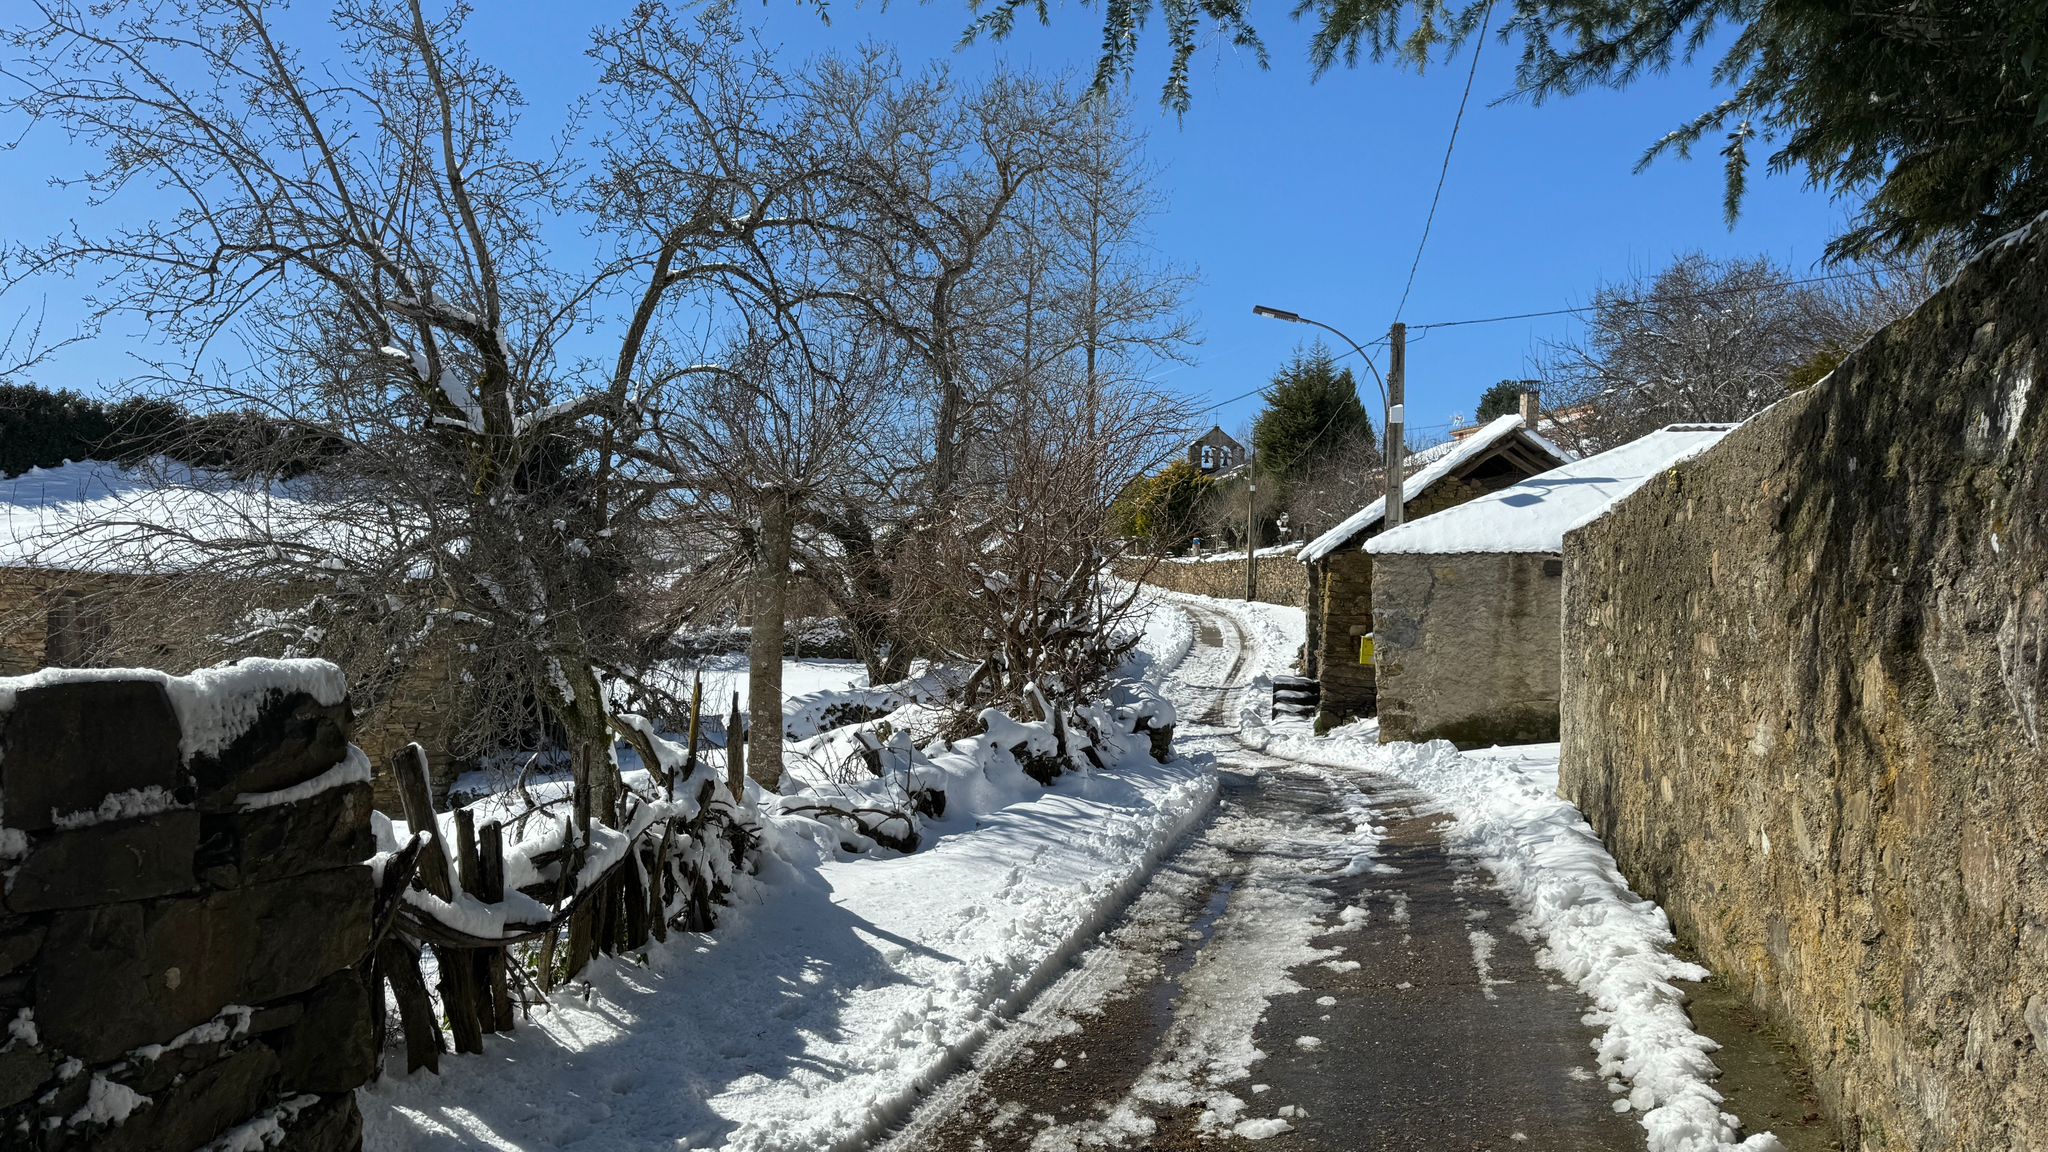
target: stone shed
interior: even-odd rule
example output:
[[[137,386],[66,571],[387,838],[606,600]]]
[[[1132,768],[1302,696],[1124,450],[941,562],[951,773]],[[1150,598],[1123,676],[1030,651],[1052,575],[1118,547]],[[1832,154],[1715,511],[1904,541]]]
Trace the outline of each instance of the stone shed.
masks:
[[[1375,668],[1361,659],[1361,641],[1373,631],[1373,559],[1365,546],[1384,526],[1384,498],[1373,502],[1303,548],[1299,557],[1307,573],[1305,674],[1321,681],[1321,709],[1316,720],[1319,729],[1376,712]],[[1406,514],[1411,520],[1458,505],[1558,467],[1570,458],[1568,453],[1528,430],[1520,415],[1504,415],[1467,436],[1414,457],[1403,487]]]
[[[1373,566],[1380,733],[1382,742],[1448,739],[1462,747],[1553,741],[1559,737],[1562,553],[1565,532],[1605,515],[1614,504],[1653,477],[1712,446],[1735,426],[1723,424],[1675,425],[1380,534],[1366,544]]]
[[[280,604],[304,597],[284,581],[251,597],[245,580],[228,590],[197,554],[211,542],[324,531],[324,506],[198,473],[130,467],[106,462],[76,462],[0,480],[0,677],[25,675],[45,668],[196,667],[254,653],[223,641],[241,631],[232,605],[269,601]],[[449,750],[460,719],[463,693],[452,641],[413,662],[395,684],[373,697],[358,692],[354,740],[380,768],[410,741],[428,749],[437,800],[463,767]],[[377,774],[377,806],[393,813],[399,809],[389,773]]]

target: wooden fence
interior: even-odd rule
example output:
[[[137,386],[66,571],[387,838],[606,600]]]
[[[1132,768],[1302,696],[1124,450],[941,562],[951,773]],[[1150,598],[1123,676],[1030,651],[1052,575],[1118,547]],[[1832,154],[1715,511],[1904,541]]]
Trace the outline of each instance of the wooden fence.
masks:
[[[727,789],[697,767],[694,715],[689,750],[679,771],[654,773],[659,784],[649,793],[628,789],[618,827],[593,826],[587,804],[568,798],[536,805],[513,822],[517,829],[538,820],[560,831],[508,846],[504,822],[477,824],[471,810],[457,810],[447,821],[433,811],[426,756],[417,743],[402,750],[391,763],[412,838],[385,861],[375,905],[369,975],[380,1052],[388,1029],[383,986],[388,982],[398,1009],[408,1072],[424,1067],[435,1072],[448,1045],[421,964],[430,948],[438,975],[437,986],[456,1054],[481,1053],[484,1034],[512,1030],[517,1017],[600,954],[629,952],[666,939],[670,930],[709,931],[729,877],[758,842],[759,829],[739,803],[743,752],[729,748]],[[507,889],[508,875],[534,877],[520,888]]]

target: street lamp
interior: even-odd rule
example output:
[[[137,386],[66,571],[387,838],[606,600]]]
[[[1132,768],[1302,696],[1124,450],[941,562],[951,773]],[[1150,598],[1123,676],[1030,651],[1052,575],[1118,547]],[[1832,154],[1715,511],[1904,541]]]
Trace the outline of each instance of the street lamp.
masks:
[[[1383,524],[1387,529],[1403,524],[1405,496],[1400,480],[1405,452],[1404,427],[1405,325],[1396,321],[1390,331],[1390,366],[1388,379],[1383,379],[1362,346],[1337,328],[1294,312],[1256,304],[1252,311],[1257,316],[1316,327],[1337,336],[1357,354],[1372,374],[1381,391],[1385,414],[1386,440],[1385,460],[1386,476]]]

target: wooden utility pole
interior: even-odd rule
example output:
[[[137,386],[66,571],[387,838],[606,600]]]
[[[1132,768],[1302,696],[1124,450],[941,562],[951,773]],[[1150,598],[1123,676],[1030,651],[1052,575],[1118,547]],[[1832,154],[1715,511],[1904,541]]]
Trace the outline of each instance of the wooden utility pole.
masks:
[[[1387,379],[1389,395],[1386,422],[1386,451],[1387,489],[1383,522],[1385,529],[1397,527],[1405,521],[1404,465],[1405,442],[1404,380],[1405,376],[1405,325],[1397,321],[1391,325],[1389,370]]]
[[[1247,526],[1245,598],[1248,602],[1256,600],[1257,557],[1256,553],[1257,543],[1256,476],[1254,450],[1247,448],[1245,468],[1248,487],[1248,521]]]

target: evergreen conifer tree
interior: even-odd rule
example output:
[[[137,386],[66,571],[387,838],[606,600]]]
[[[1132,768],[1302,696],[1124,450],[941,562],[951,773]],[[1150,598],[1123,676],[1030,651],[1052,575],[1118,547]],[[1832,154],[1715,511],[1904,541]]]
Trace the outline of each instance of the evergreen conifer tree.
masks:
[[[1482,424],[1504,415],[1516,414],[1519,410],[1520,398],[1522,391],[1538,388],[1540,381],[1521,379],[1500,380],[1482,394],[1475,415],[1475,421]]]
[[[1355,380],[1349,368],[1339,368],[1325,346],[1318,344],[1308,349],[1298,349],[1291,361],[1276,374],[1263,396],[1267,405],[1254,426],[1254,465],[1259,473],[1291,482],[1309,471],[1320,460],[1359,439],[1370,439],[1375,433],[1358,395]]]

